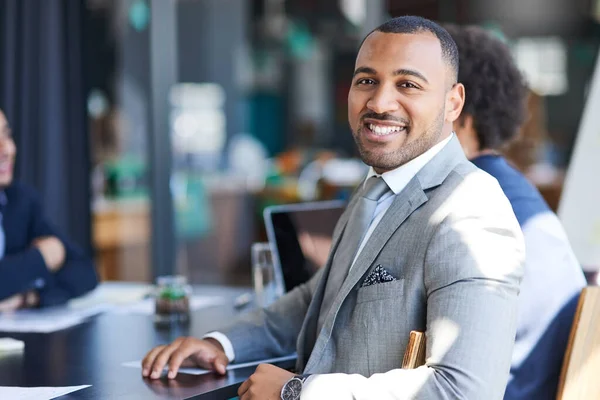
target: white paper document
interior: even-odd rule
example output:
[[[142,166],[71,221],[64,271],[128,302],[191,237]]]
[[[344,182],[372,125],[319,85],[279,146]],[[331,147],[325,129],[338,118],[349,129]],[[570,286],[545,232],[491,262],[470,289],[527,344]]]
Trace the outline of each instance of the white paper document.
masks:
[[[56,398],[91,386],[92,385],[80,385],[82,386],[59,387],[12,387],[0,386],[0,399],[23,400],[48,400]]]
[[[153,286],[145,283],[125,282],[103,282],[97,286],[94,290],[83,296],[70,301],[69,306],[75,309],[88,308],[101,304],[104,305],[108,304],[117,306],[130,304],[142,300],[153,292]]]
[[[67,306],[62,306],[39,309],[30,309],[20,310],[13,312],[0,313],[0,331],[5,332],[24,332],[47,333],[65,329],[79,324],[85,321],[89,317],[99,314],[107,310],[107,306],[103,305],[99,305],[88,308],[78,309],[73,309]]]
[[[12,338],[4,337],[0,339],[0,355],[2,354],[9,353],[22,352],[25,346],[23,341],[14,339]]]
[[[296,359],[297,355],[292,353],[291,355],[275,358],[254,361],[250,362],[235,364],[229,364],[226,368],[228,371],[252,366],[256,366],[260,364],[272,364],[285,361],[292,360]],[[199,368],[180,368],[178,372],[182,373],[196,375],[200,375],[212,372],[208,370]],[[125,367],[130,367],[137,368],[141,369],[141,361],[133,361],[131,362],[126,362],[121,365]],[[168,367],[164,367],[164,372],[168,371]]]
[[[146,284],[122,282],[101,283],[95,290],[79,299],[72,300],[69,304],[70,308],[77,309],[88,308],[99,305],[103,305],[107,307],[107,312],[118,314],[133,314],[150,315],[154,314],[155,308],[154,309],[155,300],[151,297],[153,289],[152,285]],[[192,295],[190,302],[190,307],[192,311],[213,306],[225,304],[226,298],[219,296]]]
[[[155,299],[150,298],[126,305],[122,305],[117,308],[112,309],[111,312],[118,314],[135,314],[152,315],[155,311]],[[190,300],[190,308],[192,311],[213,306],[225,304],[226,299],[220,296],[209,296],[193,295]]]

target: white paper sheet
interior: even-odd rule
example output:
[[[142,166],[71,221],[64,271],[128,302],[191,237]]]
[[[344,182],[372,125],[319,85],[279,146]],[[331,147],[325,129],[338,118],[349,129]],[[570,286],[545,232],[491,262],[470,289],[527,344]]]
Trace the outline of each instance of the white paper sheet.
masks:
[[[22,352],[25,346],[23,341],[11,338],[5,337],[0,339],[0,354],[9,353]]]
[[[90,385],[80,385],[82,386],[58,387],[12,387],[0,386],[0,399],[23,400],[49,400],[92,386]]]
[[[73,309],[67,306],[53,307],[41,309],[32,309],[20,310],[8,313],[0,313],[0,331],[5,332],[24,332],[47,333],[65,329],[83,322],[87,318],[105,311],[111,306],[105,305],[98,305],[89,308]]]
[[[126,305],[122,305],[117,308],[112,309],[111,312],[119,314],[137,314],[150,315],[154,314],[155,308],[155,303],[154,299],[145,299],[134,303]],[[192,295],[190,303],[190,310],[196,310],[213,306],[225,304],[226,299],[220,296],[210,296]]]
[[[290,360],[294,360],[297,356],[296,354],[291,354],[291,355],[275,358],[261,360],[243,363],[235,364],[229,364],[226,369],[228,370],[233,370],[252,366],[256,366],[260,364],[272,364],[276,363]],[[197,368],[180,368],[178,372],[182,373],[196,375],[200,375],[205,374],[211,372],[211,371],[205,369]],[[122,364],[122,366],[136,368],[141,369],[141,361],[133,361],[131,362],[127,362]],[[164,367],[164,372],[168,371],[168,367]]]
[[[87,308],[101,304],[110,304],[118,306],[125,304],[130,304],[143,299],[148,295],[152,293],[153,286],[145,283],[125,282],[103,282],[96,287],[93,291],[79,298],[70,301],[69,306],[76,309]]]

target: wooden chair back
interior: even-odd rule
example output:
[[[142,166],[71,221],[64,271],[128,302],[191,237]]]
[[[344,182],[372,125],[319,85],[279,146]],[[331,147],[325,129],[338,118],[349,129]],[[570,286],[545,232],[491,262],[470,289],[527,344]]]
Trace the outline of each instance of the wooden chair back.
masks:
[[[569,340],[563,363],[558,389],[557,400],[577,400],[600,399],[600,287],[587,287],[582,290],[577,309],[572,326]]]

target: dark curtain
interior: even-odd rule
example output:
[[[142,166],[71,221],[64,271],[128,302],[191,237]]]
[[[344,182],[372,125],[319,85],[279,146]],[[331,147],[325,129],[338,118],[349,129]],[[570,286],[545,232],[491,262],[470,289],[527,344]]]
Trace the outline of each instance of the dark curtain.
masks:
[[[91,251],[90,206],[90,163],[87,128],[85,91],[83,75],[84,60],[83,45],[85,2],[81,0],[0,0],[0,106],[4,111],[12,127],[18,151],[16,169],[16,178],[32,185],[40,192],[49,218],[64,232],[87,251]]]

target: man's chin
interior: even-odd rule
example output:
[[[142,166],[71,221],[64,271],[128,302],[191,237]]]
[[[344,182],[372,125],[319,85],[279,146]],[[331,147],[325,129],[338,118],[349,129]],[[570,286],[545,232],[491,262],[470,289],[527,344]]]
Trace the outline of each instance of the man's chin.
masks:
[[[385,154],[365,153],[361,153],[361,158],[364,163],[369,166],[375,169],[379,173],[392,170],[402,165],[401,161],[397,160],[390,159],[389,155]]]

